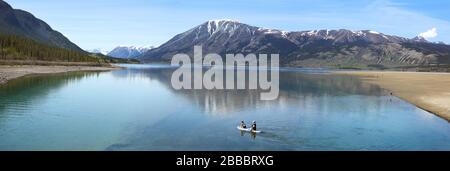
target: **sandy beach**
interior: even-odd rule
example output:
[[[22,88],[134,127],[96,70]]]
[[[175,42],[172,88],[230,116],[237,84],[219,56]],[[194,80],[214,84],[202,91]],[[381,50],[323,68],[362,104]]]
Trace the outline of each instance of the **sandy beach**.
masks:
[[[48,66],[28,65],[14,66],[0,65],[0,84],[3,84],[8,82],[9,80],[32,74],[43,74],[58,73],[76,71],[107,71],[112,70],[119,69],[119,67],[113,67],[81,66]]]
[[[381,71],[337,71],[336,74],[343,74],[352,75],[360,77],[363,81],[381,86],[381,87],[390,91],[396,96],[401,98],[423,109],[433,113],[445,119],[450,121],[450,73],[438,73],[416,72],[399,72],[389,71],[385,72]]]

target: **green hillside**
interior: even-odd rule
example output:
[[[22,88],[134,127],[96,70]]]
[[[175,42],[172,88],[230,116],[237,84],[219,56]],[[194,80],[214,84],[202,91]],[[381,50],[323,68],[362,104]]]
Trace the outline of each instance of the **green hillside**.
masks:
[[[48,45],[62,48],[69,49],[80,52],[83,52],[83,50],[58,31],[52,29],[50,25],[36,17],[32,14],[26,11],[18,9],[14,9],[7,3],[1,0],[0,1],[0,34],[7,35],[15,35],[34,40]]]
[[[138,61],[129,61],[125,59],[119,59],[97,54],[93,54],[80,52],[63,48],[55,47],[40,43],[31,39],[21,37],[13,35],[0,35],[0,60],[6,60],[41,61],[64,62],[81,62],[104,63],[117,63],[134,62]]]

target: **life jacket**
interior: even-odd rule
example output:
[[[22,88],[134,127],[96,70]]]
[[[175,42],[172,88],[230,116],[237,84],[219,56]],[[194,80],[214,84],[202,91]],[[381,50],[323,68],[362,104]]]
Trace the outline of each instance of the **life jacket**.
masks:
[[[252,130],[255,130],[256,132],[256,124],[252,124]]]

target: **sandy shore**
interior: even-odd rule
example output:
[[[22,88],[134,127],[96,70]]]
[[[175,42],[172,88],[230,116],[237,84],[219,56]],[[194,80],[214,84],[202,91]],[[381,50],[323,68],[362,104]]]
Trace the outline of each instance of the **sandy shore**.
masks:
[[[441,117],[450,121],[450,73],[437,73],[415,72],[393,72],[371,71],[338,71],[337,74],[343,74],[352,75],[360,77],[363,81],[381,86],[381,87],[390,91],[396,96],[401,98],[423,109],[433,113]]]
[[[14,66],[10,66],[0,65],[0,84],[3,84],[12,79],[13,79],[27,75],[34,74],[41,74],[58,73],[76,71],[106,71],[118,69],[121,67],[107,67],[85,66],[44,66],[30,65]]]

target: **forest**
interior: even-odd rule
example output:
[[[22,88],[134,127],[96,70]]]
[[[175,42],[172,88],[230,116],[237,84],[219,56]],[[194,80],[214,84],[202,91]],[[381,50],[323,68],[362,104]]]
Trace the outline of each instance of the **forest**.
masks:
[[[0,35],[0,60],[12,60],[35,61],[41,61],[64,62],[82,62],[105,63],[136,63],[139,61],[132,61],[125,59],[114,58],[106,56],[99,54],[93,54],[85,52],[80,52],[72,50],[56,47],[51,46],[26,38],[14,35]]]

